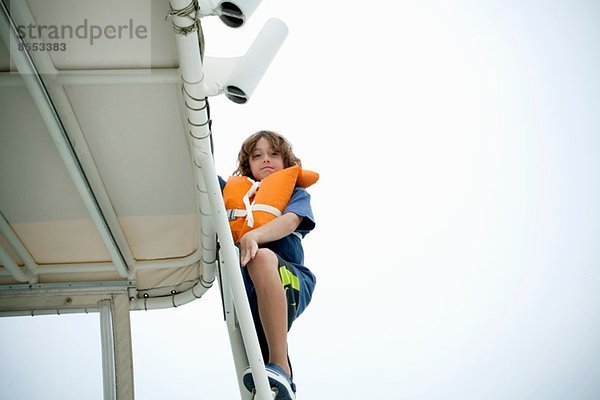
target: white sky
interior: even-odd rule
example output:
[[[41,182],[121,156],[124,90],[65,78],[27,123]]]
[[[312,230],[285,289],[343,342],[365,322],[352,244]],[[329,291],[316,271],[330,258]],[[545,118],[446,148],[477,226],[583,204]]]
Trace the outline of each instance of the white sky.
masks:
[[[546,399],[600,399],[600,178],[600,5],[593,1],[395,1],[371,3],[340,1],[309,3],[270,0],[261,5],[246,27],[234,32],[213,19],[204,23],[208,55],[232,56],[243,53],[268,18],[279,17],[291,28],[289,37],[248,105],[239,106],[219,97],[211,101],[218,171],[225,176],[232,171],[241,141],[259,128],[278,130],[291,140],[305,167],[320,172],[322,178],[311,190],[318,228],[305,239],[306,263],[319,278],[313,302],[290,332],[290,353],[294,366],[299,399]],[[173,398],[224,400],[239,396],[217,287],[201,300],[175,310],[132,313],[136,398],[146,400]],[[15,334],[15,341],[0,340],[0,358],[9,365],[21,365],[21,376],[0,375],[0,398],[39,399],[101,399],[100,357],[97,315],[30,318],[0,322],[0,334]],[[65,329],[50,336],[66,343],[55,352],[62,366],[50,365],[40,331],[51,332],[58,323]],[[23,391],[42,384],[40,368],[54,388],[36,396]],[[75,380],[90,393],[67,393]],[[89,354],[85,361],[68,360],[74,354]],[[84,361],[91,373],[79,377]],[[31,348],[31,358],[14,350]],[[73,348],[84,337],[89,342]]]

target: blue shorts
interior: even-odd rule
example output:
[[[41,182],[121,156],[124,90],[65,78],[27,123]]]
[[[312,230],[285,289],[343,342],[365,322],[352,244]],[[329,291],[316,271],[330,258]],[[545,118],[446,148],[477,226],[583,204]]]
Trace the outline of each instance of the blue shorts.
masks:
[[[305,267],[295,265],[283,259],[277,254],[278,259],[279,275],[285,291],[288,307],[288,332],[294,321],[306,308],[311,300],[316,282],[316,279],[313,273]],[[268,347],[260,319],[259,314],[256,293],[253,283],[246,268],[242,268],[242,274],[260,344],[264,359],[268,361]]]

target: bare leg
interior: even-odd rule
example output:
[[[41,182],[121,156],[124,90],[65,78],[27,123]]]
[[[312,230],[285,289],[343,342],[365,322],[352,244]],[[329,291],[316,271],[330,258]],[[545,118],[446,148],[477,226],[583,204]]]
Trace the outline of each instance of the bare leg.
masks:
[[[269,358],[268,362],[276,364],[283,368],[289,376],[290,370],[287,359],[287,302],[284,289],[279,276],[277,255],[268,249],[259,249],[255,257],[249,262],[247,266],[249,274],[252,280],[256,291],[261,322],[264,330],[269,349]]]

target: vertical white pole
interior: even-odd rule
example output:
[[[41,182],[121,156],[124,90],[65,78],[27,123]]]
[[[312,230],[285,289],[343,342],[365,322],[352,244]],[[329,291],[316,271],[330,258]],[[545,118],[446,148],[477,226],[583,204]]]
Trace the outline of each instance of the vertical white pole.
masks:
[[[116,395],[117,400],[134,400],[133,366],[132,345],[131,337],[129,301],[128,294],[116,294],[112,296],[112,323],[114,346],[114,357],[115,373]]]
[[[241,377],[243,373],[249,364],[249,360],[244,343],[242,333],[239,324],[239,322],[233,301],[231,285],[227,279],[221,279],[221,284],[223,299],[225,315],[229,338],[233,353],[234,363],[238,377]],[[251,400],[255,397],[246,390],[241,379],[238,379],[238,383],[242,396],[242,400]],[[224,258],[221,254],[221,260]],[[225,269],[223,265],[222,270]]]
[[[185,97],[186,102],[190,102],[194,107],[186,109],[188,120],[188,128],[193,139],[191,143],[193,156],[195,165],[200,168],[201,174],[205,184],[209,203],[211,207],[215,226],[221,245],[223,281],[230,285],[232,298],[240,324],[240,329],[247,356],[251,367],[256,388],[255,400],[271,400],[272,396],[267,377],[265,367],[240,270],[239,261],[231,234],[208,140],[209,135],[208,116],[204,100],[206,93],[203,83],[204,75],[197,32],[192,29],[187,34],[178,31],[176,38]],[[173,23],[176,28],[189,27],[196,17],[196,13],[192,11],[186,17],[179,15],[173,15]],[[173,10],[193,10],[195,0],[169,0]],[[234,352],[238,349],[232,348]]]
[[[100,302],[100,324],[101,334],[102,356],[103,386],[104,400],[116,400],[115,379],[114,345],[112,323],[111,301],[107,299]]]
[[[114,294],[111,299],[105,299],[100,302],[100,315],[102,351],[104,400],[134,400],[133,371],[132,349],[129,310],[129,300],[127,294]]]

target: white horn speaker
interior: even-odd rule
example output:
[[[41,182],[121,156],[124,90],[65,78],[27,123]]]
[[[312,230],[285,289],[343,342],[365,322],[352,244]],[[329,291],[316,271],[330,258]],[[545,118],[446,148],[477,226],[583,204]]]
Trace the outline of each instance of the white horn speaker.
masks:
[[[286,38],[288,33],[288,29],[284,22],[278,19],[273,18],[268,20],[245,55],[241,59],[230,77],[225,88],[225,95],[232,101],[236,103],[242,104],[247,102],[252,94]]]
[[[262,1],[263,0],[226,0],[219,3],[217,7],[217,14],[223,23],[230,27],[237,28],[241,27],[247,21],[257,8]]]

